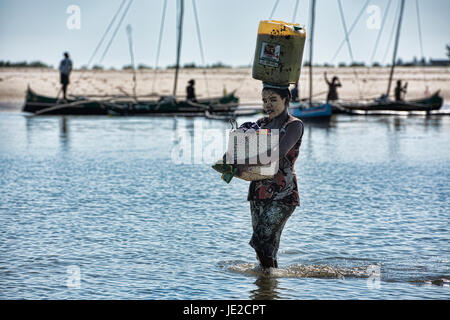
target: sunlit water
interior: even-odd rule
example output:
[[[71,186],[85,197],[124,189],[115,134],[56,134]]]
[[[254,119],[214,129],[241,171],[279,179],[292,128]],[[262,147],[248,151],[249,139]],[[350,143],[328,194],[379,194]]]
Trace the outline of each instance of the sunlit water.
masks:
[[[65,124],[60,117],[27,117],[17,112],[2,112],[0,116],[0,299],[357,299],[450,299],[450,225],[450,117],[426,116],[351,117],[338,115],[327,124],[306,124],[303,142],[296,165],[302,202],[287,223],[282,236],[279,254],[279,268],[267,274],[258,269],[253,249],[248,245],[252,232],[249,204],[246,200],[248,182],[236,179],[227,185],[209,165],[216,155],[202,159],[198,152],[214,146],[223,153],[223,141],[211,137],[226,137],[227,123],[213,120],[174,118],[68,117]],[[179,164],[179,160],[187,160],[188,151],[180,158],[180,147],[191,142],[191,164]],[[203,146],[198,147],[199,129],[203,132],[200,139]],[[240,123],[257,117],[239,118]]]

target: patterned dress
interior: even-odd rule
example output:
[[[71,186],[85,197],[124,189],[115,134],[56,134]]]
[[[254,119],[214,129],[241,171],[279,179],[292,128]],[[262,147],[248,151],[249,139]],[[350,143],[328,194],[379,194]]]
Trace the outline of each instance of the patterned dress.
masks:
[[[247,201],[281,201],[287,205],[298,206],[300,205],[297,181],[294,166],[295,162],[298,157],[302,138],[300,137],[296,144],[289,151],[286,156],[280,159],[278,171],[274,178],[250,182],[250,184]],[[286,126],[294,121],[301,121],[301,120],[290,115],[288,119],[280,130],[280,140],[285,133]],[[268,118],[260,118],[257,122],[262,128],[268,120]]]
[[[250,204],[252,218],[253,234],[249,244],[253,247],[258,254],[276,260],[281,234],[285,224],[288,219],[294,211],[296,207],[300,205],[297,181],[295,173],[294,165],[299,153],[302,137],[300,137],[296,143],[286,155],[286,156],[280,159],[278,171],[274,178],[257,181],[252,181],[249,188],[248,197]],[[302,121],[290,115],[288,119],[280,130],[280,140],[286,132],[286,126],[293,121]],[[268,122],[268,118],[261,118],[257,122],[262,128]]]

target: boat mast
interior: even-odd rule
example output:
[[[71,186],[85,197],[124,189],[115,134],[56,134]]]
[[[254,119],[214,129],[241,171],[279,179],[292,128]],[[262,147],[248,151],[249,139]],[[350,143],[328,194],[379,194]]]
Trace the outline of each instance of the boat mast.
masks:
[[[310,56],[309,77],[309,103],[310,107],[312,106],[313,86],[313,82],[312,84],[313,78],[313,37],[314,33],[315,17],[315,6],[316,2],[315,0],[311,0],[311,23],[310,30],[311,28],[310,35]]]
[[[393,55],[392,65],[391,67],[390,74],[387,91],[386,96],[389,97],[391,86],[392,81],[395,67],[398,47],[400,34],[402,19],[403,15],[404,7],[405,0],[401,0],[401,5],[397,30],[395,44]]]
[[[136,84],[137,86],[136,79],[136,70],[134,56],[133,48],[132,35],[132,29],[131,25],[127,25],[126,31],[127,31],[128,38],[129,44],[129,48],[131,61],[131,65],[133,73],[133,95],[136,100]]]
[[[177,85],[179,69],[180,57],[181,50],[182,34],[182,29],[184,10],[184,0],[179,0],[180,2],[180,8],[178,24],[178,29],[177,50],[176,66],[175,75],[175,79],[174,84],[173,95],[175,98],[176,94]]]

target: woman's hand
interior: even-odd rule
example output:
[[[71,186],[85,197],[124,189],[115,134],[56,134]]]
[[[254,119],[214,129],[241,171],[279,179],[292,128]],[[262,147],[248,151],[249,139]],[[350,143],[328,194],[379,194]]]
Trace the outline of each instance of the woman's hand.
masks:
[[[230,164],[234,163],[233,162],[233,160],[234,156],[229,154],[228,151],[223,155],[222,160],[223,158],[223,163]],[[228,163],[227,161],[228,159]]]

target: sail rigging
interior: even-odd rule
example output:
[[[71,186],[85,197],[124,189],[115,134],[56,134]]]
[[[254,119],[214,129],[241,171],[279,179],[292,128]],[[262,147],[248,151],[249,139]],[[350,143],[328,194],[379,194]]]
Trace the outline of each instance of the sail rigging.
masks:
[[[111,29],[114,24],[114,23],[122,9],[125,4],[127,0],[123,0],[114,15],[108,26],[105,31],[96,47],[90,57],[86,66],[86,69],[82,71],[77,80],[75,81],[74,82],[73,86],[75,86],[82,78],[86,70],[90,67],[92,62],[98,51],[99,50]]]
[[[299,0],[296,0],[295,5],[294,11],[293,12],[292,23],[295,23],[297,13],[299,2]]]
[[[346,24],[342,5],[341,0],[338,0],[338,4],[341,18],[344,30],[345,36],[346,41],[349,53],[352,63],[352,65],[355,61],[353,55],[353,53],[349,37],[349,35]],[[362,96],[360,88],[359,80],[357,72],[354,69],[353,71],[356,81],[357,87],[359,95],[359,98],[362,99]]]
[[[180,59],[182,42],[183,21],[184,11],[184,0],[180,0],[177,2],[178,6],[178,18],[177,39],[177,52],[176,59],[175,76],[173,92],[173,95],[175,98],[176,94],[177,86],[180,63]]]
[[[280,0],[276,0],[272,10],[269,17],[269,20],[271,20],[277,8],[279,1]]]
[[[379,48],[379,44],[386,22],[390,7],[392,1],[388,1],[388,3],[384,13],[380,27],[380,29],[378,33],[374,48],[373,49],[371,57],[368,64],[367,71],[365,75],[366,81],[363,81],[362,90],[363,95],[366,89],[367,79],[371,71],[371,69],[373,65],[375,56],[378,48]]]
[[[397,52],[400,38],[401,27],[404,9],[405,0],[401,0],[400,14],[399,17],[395,42],[391,68],[386,96],[389,97],[394,71],[396,63]]]
[[[310,56],[309,77],[309,105],[312,106],[313,88],[313,42],[314,36],[315,16],[315,12],[316,0],[311,0],[311,14],[310,35],[310,50],[309,54]]]
[[[167,6],[167,0],[164,0],[163,7],[161,22],[159,35],[157,47],[157,51],[155,61],[154,74],[152,86],[152,94],[155,92],[155,88],[156,80],[158,72],[159,62],[160,53],[164,27],[165,23],[166,10]]]
[[[374,60],[377,50],[379,47],[379,42],[383,33],[384,28],[387,18],[391,4],[391,1],[388,1],[387,7],[383,16],[379,32],[378,33],[377,37],[372,53],[369,63],[369,67],[370,66],[373,64]]]
[[[387,61],[388,53],[389,53],[391,48],[391,44],[395,34],[395,30],[397,19],[401,5],[401,4],[399,1],[395,11],[394,18],[392,22],[391,32],[389,32],[389,39],[386,46],[385,52],[381,61],[380,62],[384,65],[385,65]]]
[[[348,35],[349,37],[352,33],[355,27],[359,21],[365,11],[366,8],[370,1],[371,0],[367,0],[361,9],[358,15],[350,27],[348,31]],[[345,44],[346,42],[347,37],[344,37],[337,49],[331,60],[332,65],[333,64],[340,51]]]
[[[200,25],[198,15],[196,4],[196,0],[192,0],[194,15],[196,23],[197,36],[199,43],[199,47],[201,56],[202,64],[204,68],[206,67],[206,64],[204,52],[201,35],[200,29]],[[209,96],[209,88],[208,81],[206,73],[206,69],[204,69],[203,68],[203,73],[205,81],[207,95]]]
[[[129,44],[129,48],[131,64],[132,69],[133,73],[133,96],[135,100],[136,98],[136,88],[137,84],[136,80],[136,69],[134,57],[134,51],[132,37],[132,29],[131,25],[127,25],[127,29],[126,27],[128,38]]]
[[[134,0],[130,0],[124,12],[123,13],[119,22],[115,29],[113,34],[99,61],[100,66],[102,62],[110,48],[114,40],[116,35],[122,24]]]

